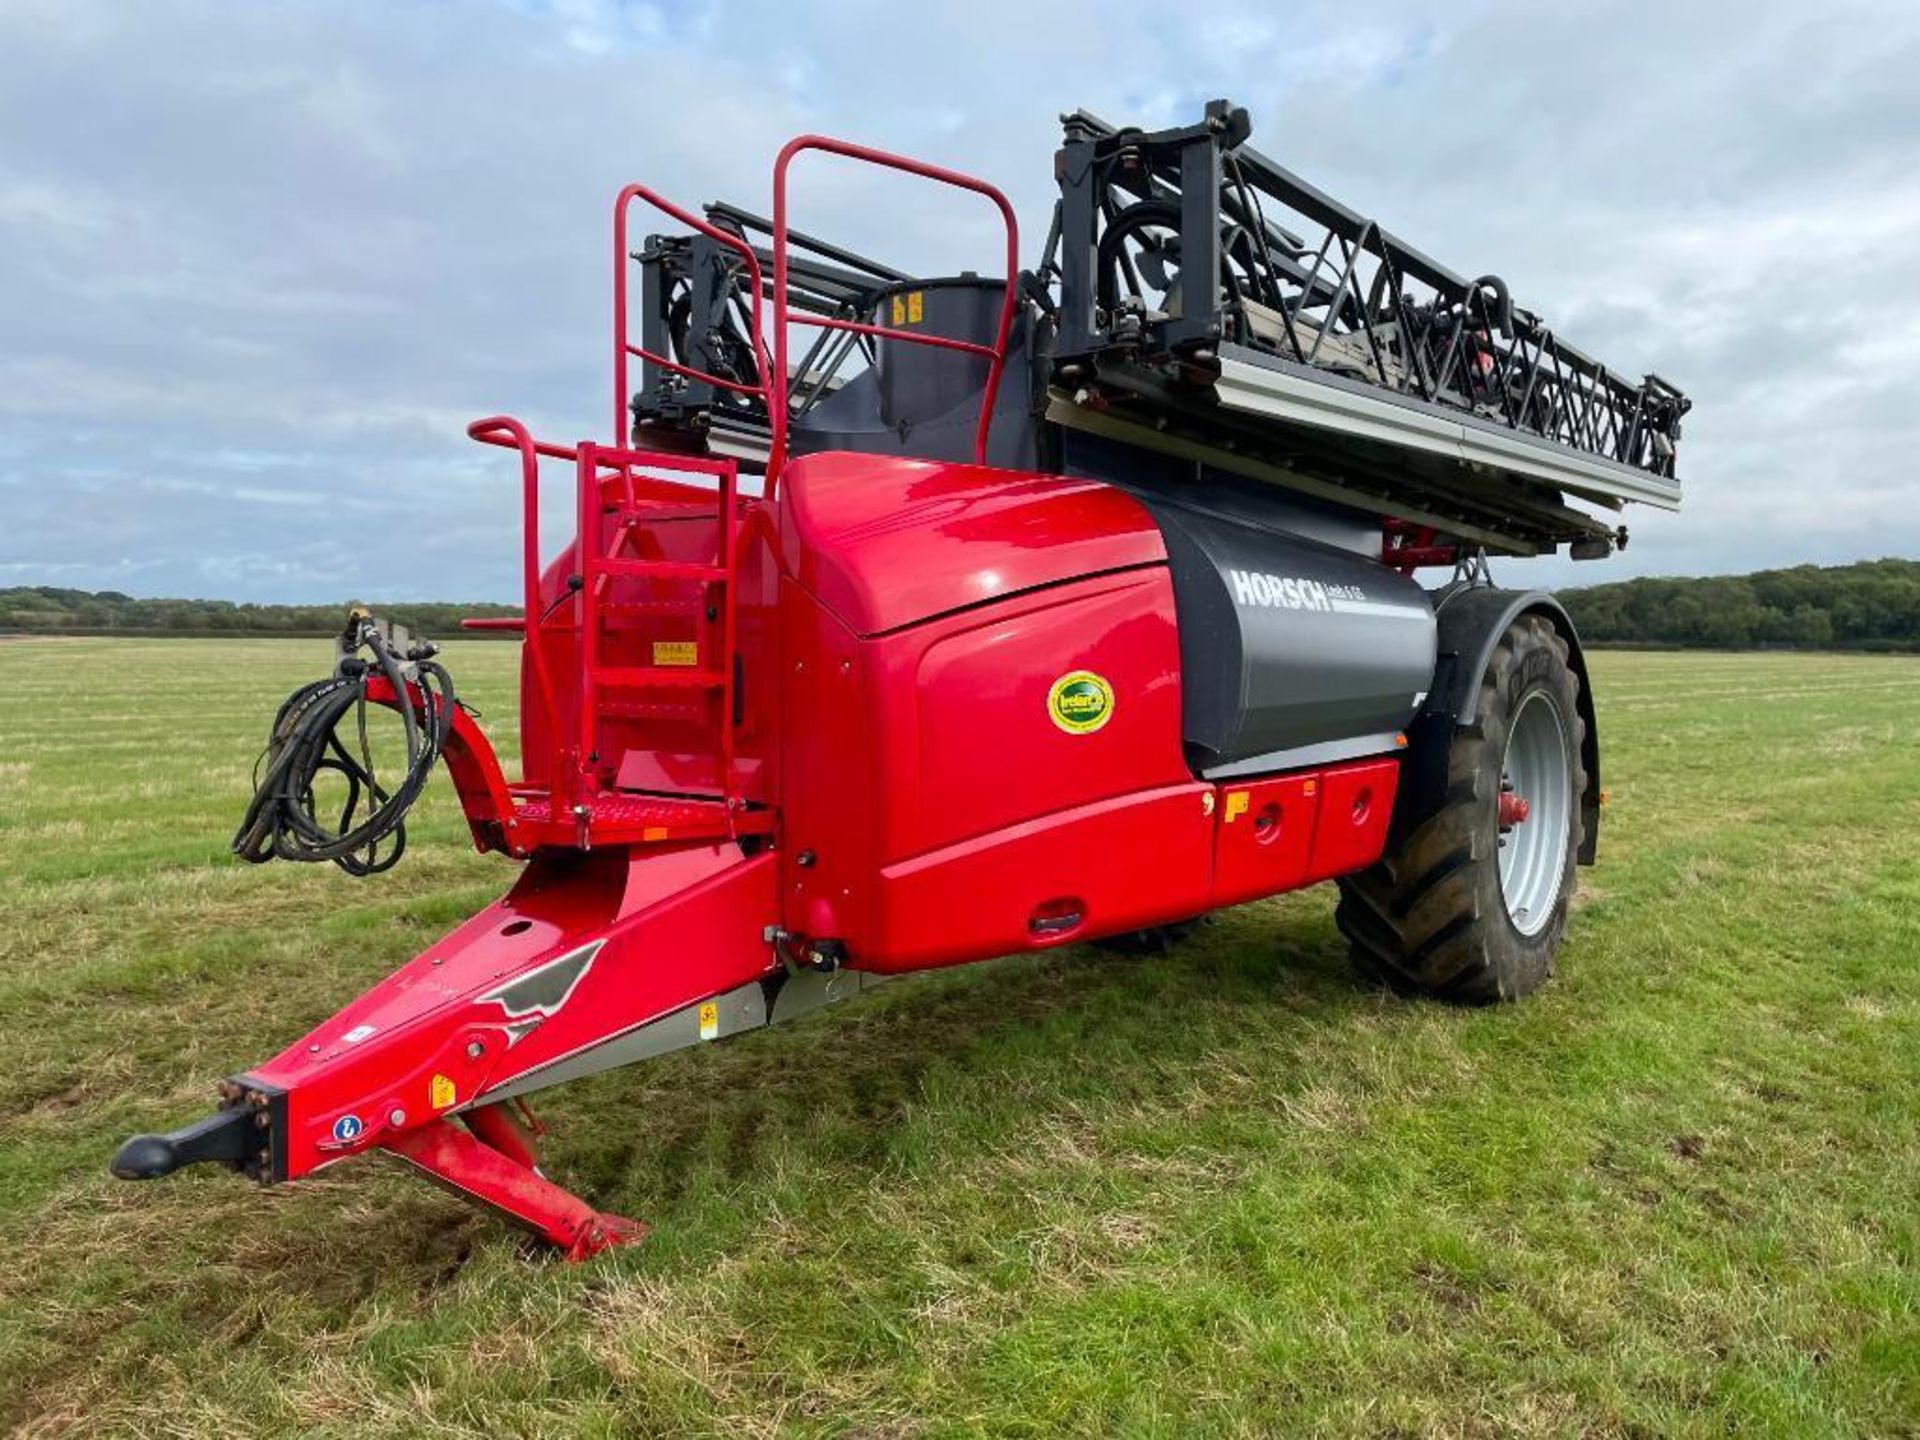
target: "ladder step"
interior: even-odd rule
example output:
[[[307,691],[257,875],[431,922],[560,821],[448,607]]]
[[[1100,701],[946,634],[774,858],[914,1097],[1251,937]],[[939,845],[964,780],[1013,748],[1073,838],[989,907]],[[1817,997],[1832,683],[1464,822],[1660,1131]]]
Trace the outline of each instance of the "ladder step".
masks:
[[[717,688],[726,684],[726,677],[720,672],[706,669],[654,666],[636,667],[594,667],[590,674],[597,685],[609,688],[643,689],[648,688]]]
[[[718,583],[728,579],[727,569],[716,565],[669,561],[609,558],[600,560],[595,567],[600,572],[613,577],[629,577],[667,579],[690,579]]]
[[[653,618],[662,616],[703,617],[709,601],[691,598],[630,601],[600,601],[596,607],[598,613],[603,620],[630,618]]]

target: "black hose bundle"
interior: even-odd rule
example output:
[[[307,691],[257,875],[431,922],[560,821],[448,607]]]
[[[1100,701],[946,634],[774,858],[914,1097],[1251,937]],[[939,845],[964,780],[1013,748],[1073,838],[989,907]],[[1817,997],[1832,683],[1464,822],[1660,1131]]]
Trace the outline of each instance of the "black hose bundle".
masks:
[[[231,848],[251,864],[278,858],[306,862],[331,861],[353,876],[368,876],[389,870],[405,851],[404,816],[419,797],[450,730],[457,701],[448,671],[430,659],[437,647],[421,641],[400,655],[384,630],[362,609],[351,613],[335,674],[297,689],[278,710],[267,747],[255,768],[256,791]],[[405,729],[407,762],[402,781],[391,792],[377,779],[367,729],[368,687],[378,675],[391,684]],[[342,776],[347,791],[337,820],[330,827],[316,814],[315,781],[328,770]],[[350,752],[337,731],[349,710],[356,711],[359,755]],[[372,664],[357,654],[363,647],[372,655]]]

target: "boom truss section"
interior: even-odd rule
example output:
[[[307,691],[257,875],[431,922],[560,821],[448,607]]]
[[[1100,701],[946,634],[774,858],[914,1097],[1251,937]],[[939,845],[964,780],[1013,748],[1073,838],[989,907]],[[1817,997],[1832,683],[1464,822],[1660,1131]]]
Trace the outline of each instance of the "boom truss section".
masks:
[[[1629,501],[1678,508],[1675,448],[1688,400],[1658,375],[1630,381],[1558,337],[1539,316],[1517,305],[1498,276],[1460,276],[1250,147],[1247,112],[1216,100],[1196,125],[1154,133],[1117,128],[1083,111],[1068,116],[1056,166],[1062,198],[1041,273],[1059,302],[1048,419],[1363,505],[1508,552],[1529,553],[1571,541],[1577,553],[1606,553],[1612,527],[1566,503],[1571,498],[1610,511]]]

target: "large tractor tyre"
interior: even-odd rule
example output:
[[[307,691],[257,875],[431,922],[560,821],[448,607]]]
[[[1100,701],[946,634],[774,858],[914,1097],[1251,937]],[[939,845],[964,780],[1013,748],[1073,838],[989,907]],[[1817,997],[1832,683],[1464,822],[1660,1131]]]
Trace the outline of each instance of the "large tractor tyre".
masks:
[[[1511,623],[1487,664],[1471,719],[1451,732],[1446,792],[1428,813],[1406,817],[1399,848],[1370,869],[1341,880],[1336,921],[1363,976],[1458,1003],[1482,1004],[1524,997],[1548,978],[1565,932],[1582,836],[1581,798],[1588,783],[1581,757],[1585,731],[1567,644],[1546,617],[1527,613]]]

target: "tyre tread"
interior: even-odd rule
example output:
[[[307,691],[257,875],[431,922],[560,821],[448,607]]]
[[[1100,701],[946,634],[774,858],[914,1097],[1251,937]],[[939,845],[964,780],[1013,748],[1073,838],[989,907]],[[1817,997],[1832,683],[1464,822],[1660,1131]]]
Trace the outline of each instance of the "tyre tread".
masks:
[[[1447,787],[1436,808],[1411,825],[1397,851],[1367,870],[1342,878],[1335,918],[1357,971],[1369,980],[1463,1004],[1485,1004],[1514,999],[1532,990],[1552,972],[1552,956],[1565,929],[1569,883],[1548,926],[1530,941],[1512,929],[1498,896],[1497,853],[1487,811],[1495,803],[1499,780],[1489,759],[1505,753],[1510,682],[1532,653],[1551,656],[1549,688],[1555,692],[1571,752],[1572,808],[1569,849],[1578,852],[1582,827],[1578,801],[1587,784],[1582,757],[1585,734],[1568,644],[1549,620],[1535,612],[1517,618],[1497,643],[1478,688],[1474,714],[1450,735]]]

